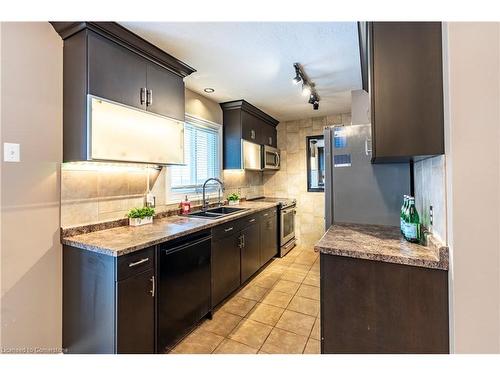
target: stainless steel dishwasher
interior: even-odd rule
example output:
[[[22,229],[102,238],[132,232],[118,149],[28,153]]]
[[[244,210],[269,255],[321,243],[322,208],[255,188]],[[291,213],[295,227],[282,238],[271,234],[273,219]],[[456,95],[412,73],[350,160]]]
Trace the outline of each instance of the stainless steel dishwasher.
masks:
[[[159,245],[158,274],[157,325],[158,329],[157,346],[159,352],[168,351],[185,335],[189,332],[198,321],[211,312],[210,300],[211,294],[211,236],[210,231],[204,231]]]

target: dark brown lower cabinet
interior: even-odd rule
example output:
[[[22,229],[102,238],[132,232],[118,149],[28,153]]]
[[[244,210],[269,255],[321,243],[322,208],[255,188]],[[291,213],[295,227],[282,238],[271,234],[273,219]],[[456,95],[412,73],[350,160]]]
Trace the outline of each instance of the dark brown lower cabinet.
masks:
[[[63,249],[63,347],[67,353],[93,354],[102,353],[155,353],[155,281],[154,276],[155,248],[153,247],[118,257],[110,256],[65,245]]]
[[[448,286],[448,271],[322,254],[321,255],[321,353],[449,353]]]
[[[245,282],[260,269],[260,227],[259,222],[255,221],[240,232],[242,237],[241,256],[241,283]]]
[[[155,308],[152,284],[154,281],[154,270],[150,269],[137,275],[132,276],[124,280],[117,283],[117,353],[137,353],[150,354],[155,352],[155,338],[154,315]]]
[[[220,225],[212,229],[212,307],[217,306],[254,275],[258,272],[261,267],[277,254],[277,221],[276,208],[268,210]]]
[[[234,230],[234,226],[230,223],[219,229],[223,232],[227,229],[227,235],[221,237],[213,237],[212,242],[212,306],[216,306],[240,286],[240,233]]]

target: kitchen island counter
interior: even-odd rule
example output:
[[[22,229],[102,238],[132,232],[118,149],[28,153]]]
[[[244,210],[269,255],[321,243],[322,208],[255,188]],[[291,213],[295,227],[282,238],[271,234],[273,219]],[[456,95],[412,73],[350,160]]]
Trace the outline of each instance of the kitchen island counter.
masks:
[[[448,270],[448,248],[431,237],[428,246],[407,242],[402,236],[398,227],[377,225],[351,224],[335,224],[331,226],[315,246],[315,250],[325,254],[385,262],[435,269]]]

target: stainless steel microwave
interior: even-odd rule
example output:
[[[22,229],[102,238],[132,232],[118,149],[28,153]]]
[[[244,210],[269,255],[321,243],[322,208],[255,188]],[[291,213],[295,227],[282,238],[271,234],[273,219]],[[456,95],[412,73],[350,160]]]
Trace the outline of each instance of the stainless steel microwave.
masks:
[[[267,146],[263,146],[263,169],[266,170],[276,170],[280,169],[280,153],[279,149],[273,147]]]

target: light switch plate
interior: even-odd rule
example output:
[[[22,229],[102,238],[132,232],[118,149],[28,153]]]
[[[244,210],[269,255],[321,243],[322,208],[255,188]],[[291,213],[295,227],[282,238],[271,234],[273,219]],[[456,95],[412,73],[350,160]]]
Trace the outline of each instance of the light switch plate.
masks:
[[[7,162],[20,162],[20,144],[14,143],[4,143],[4,161]]]

